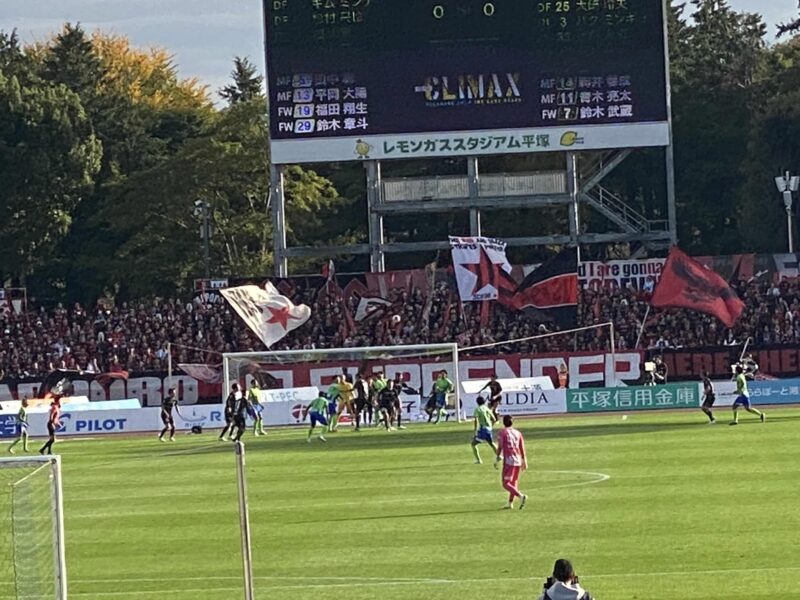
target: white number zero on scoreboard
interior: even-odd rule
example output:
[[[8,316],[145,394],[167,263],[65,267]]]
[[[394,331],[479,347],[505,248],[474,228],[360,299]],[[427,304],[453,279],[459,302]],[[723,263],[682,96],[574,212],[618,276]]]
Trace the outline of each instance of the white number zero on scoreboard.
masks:
[[[313,89],[309,88],[294,89],[293,99],[294,103],[308,103],[313,101]]]
[[[298,104],[294,106],[294,118],[304,118],[313,117],[314,111],[314,104]]]
[[[313,133],[315,126],[315,119],[301,119],[295,121],[295,133]]]

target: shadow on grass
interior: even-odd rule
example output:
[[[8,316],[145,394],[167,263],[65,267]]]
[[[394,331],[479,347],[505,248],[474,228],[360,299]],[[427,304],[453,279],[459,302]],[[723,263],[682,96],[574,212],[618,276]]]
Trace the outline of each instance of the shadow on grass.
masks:
[[[389,515],[385,514],[366,516],[358,516],[348,517],[348,516],[329,518],[313,519],[294,521],[282,521],[282,524],[289,525],[298,525],[324,523],[339,522],[352,522],[393,519],[414,518],[435,517],[457,515],[467,515],[485,513],[501,512],[503,508],[482,508],[478,509],[451,511],[422,512],[410,513],[393,513]]]

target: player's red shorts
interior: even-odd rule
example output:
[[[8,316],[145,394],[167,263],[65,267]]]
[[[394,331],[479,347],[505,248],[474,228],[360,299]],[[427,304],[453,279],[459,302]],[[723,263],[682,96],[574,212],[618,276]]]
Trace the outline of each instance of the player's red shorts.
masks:
[[[521,470],[521,466],[516,466],[504,464],[502,472],[502,477],[503,483],[510,483],[516,487],[520,474]]]

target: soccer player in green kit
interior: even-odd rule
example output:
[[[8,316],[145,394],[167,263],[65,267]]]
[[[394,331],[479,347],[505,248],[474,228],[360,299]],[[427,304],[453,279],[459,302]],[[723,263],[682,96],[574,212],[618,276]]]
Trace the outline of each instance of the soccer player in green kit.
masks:
[[[447,376],[447,371],[441,371],[438,378],[434,381],[434,393],[436,413],[436,419],[433,423],[439,423],[440,419],[443,414],[447,414],[445,407],[447,394],[452,392],[454,389],[454,384]]]
[[[481,464],[482,462],[479,454],[478,445],[482,442],[487,442],[496,455],[497,449],[494,443],[492,431],[492,427],[496,419],[491,409],[486,406],[484,397],[479,396],[476,400],[477,406],[473,414],[474,422],[474,436],[471,445],[475,460],[475,464]]]
[[[309,405],[304,408],[303,419],[310,415],[310,426],[307,438],[307,443],[310,443],[314,429],[317,424],[321,424],[322,428],[318,438],[325,443],[326,439],[323,434],[328,423],[327,415],[328,413],[328,400],[321,393],[317,398],[312,401]]]
[[[247,395],[248,410],[254,420],[254,427],[253,432],[254,436],[263,435],[267,435],[267,431],[264,431],[263,418],[263,407],[260,401],[259,395],[260,387],[255,377],[251,382],[251,386],[248,390]]]
[[[736,374],[735,383],[736,381],[736,392],[737,396],[733,404],[733,420],[730,425],[738,425],[738,410],[740,406],[745,408],[746,411],[758,416],[763,424],[765,420],[765,413],[751,407],[746,378],[742,365],[737,365],[735,370]]]
[[[21,405],[17,415],[18,436],[11,444],[8,449],[11,454],[15,454],[13,449],[21,440],[23,443],[23,451],[28,453],[28,423],[27,414],[28,400],[26,396],[21,402]]]

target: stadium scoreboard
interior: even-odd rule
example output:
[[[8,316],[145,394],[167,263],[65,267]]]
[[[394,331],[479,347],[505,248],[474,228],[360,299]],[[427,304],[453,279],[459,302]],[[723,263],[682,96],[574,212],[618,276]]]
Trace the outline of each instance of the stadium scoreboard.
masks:
[[[669,144],[668,95],[663,0],[265,0],[266,42],[272,157],[277,164],[366,159],[387,159],[652,146]]]

